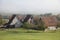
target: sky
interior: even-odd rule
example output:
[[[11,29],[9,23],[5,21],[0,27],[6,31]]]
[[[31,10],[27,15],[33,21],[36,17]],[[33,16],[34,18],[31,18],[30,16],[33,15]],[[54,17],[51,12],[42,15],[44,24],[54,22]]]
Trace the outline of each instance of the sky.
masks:
[[[3,13],[1,12],[8,13],[29,13],[36,14],[49,13],[57,14],[60,13],[60,0],[0,0],[0,12]]]

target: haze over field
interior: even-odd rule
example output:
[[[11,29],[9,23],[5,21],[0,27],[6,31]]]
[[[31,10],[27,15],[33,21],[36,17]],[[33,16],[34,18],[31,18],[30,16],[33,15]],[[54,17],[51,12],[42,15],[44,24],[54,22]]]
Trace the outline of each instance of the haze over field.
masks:
[[[24,14],[28,13],[32,13],[31,14],[33,13],[34,14],[38,13],[36,14],[47,13],[51,13],[55,14],[60,13],[60,0],[0,0],[0,13],[24,13],[22,14],[26,13]]]

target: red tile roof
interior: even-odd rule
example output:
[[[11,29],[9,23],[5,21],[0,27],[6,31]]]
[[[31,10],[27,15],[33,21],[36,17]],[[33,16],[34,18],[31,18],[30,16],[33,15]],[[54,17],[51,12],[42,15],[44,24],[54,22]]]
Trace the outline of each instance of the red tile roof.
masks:
[[[48,16],[50,17],[42,17],[42,20],[45,24],[45,26],[56,26],[57,25],[57,21],[56,17],[52,16]]]

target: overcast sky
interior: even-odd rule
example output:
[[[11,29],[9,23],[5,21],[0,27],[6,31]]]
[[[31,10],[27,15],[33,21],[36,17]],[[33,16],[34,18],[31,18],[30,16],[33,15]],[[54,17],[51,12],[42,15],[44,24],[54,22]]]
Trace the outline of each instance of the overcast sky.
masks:
[[[13,13],[39,13],[37,14],[46,13],[50,13],[48,12],[53,13],[57,13],[55,14],[60,13],[60,0],[0,0],[0,12],[4,12]]]

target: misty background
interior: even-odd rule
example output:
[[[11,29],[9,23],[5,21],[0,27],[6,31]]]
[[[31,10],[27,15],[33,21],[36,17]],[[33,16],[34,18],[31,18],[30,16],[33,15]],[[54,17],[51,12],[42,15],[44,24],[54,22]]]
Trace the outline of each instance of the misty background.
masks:
[[[11,14],[15,13],[13,14],[18,14],[16,13],[21,14],[43,14],[48,13],[59,14],[60,12],[60,0],[0,0],[0,14],[8,13],[9,14],[10,13]]]

